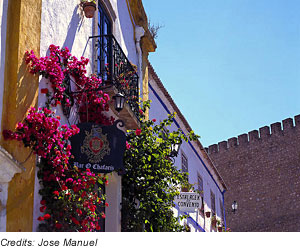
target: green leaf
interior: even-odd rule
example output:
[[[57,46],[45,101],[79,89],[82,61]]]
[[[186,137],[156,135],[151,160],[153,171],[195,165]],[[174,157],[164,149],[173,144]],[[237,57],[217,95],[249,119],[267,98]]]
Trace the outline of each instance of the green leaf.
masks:
[[[172,209],[174,195],[178,193],[178,188],[183,185],[187,186],[187,176],[179,171],[170,160],[166,159],[170,152],[171,144],[175,141],[189,140],[184,135],[181,130],[171,132],[167,129],[165,132],[165,127],[173,123],[174,115],[168,115],[168,118],[163,120],[160,124],[155,125],[151,131],[147,129],[154,124],[149,120],[142,121],[140,127],[143,133],[143,137],[138,137],[133,134],[128,134],[127,140],[133,148],[125,151],[124,161],[126,173],[122,177],[122,195],[123,199],[122,208],[122,231],[183,231],[183,228],[173,214]],[[147,224],[144,227],[141,223]],[[148,103],[145,108],[149,108]]]

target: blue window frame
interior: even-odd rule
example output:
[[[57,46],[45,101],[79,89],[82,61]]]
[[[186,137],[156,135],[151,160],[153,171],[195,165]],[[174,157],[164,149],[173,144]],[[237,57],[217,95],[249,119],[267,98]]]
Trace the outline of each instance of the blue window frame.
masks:
[[[101,77],[104,80],[108,80],[108,76],[112,69],[111,63],[112,61],[112,57],[111,38],[112,37],[108,36],[112,34],[112,25],[108,15],[105,10],[103,6],[99,0],[98,7],[98,35],[100,35],[97,42],[98,46],[97,53],[97,75]]]

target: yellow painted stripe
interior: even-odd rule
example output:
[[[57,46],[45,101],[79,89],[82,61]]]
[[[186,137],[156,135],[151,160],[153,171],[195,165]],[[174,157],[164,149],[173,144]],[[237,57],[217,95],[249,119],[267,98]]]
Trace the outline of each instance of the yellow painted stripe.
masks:
[[[35,77],[28,72],[24,59],[24,54],[26,50],[33,50],[38,54],[40,50],[41,16],[42,0],[8,0],[7,27],[6,56],[5,63],[4,90],[2,124],[2,129],[15,129],[16,123],[23,120],[29,107],[37,105],[38,89],[38,77]],[[35,169],[35,155],[32,155],[23,165],[26,170],[20,174],[16,174],[10,183],[8,189],[7,212],[7,223],[6,227],[7,231],[32,231],[33,215],[33,202]],[[24,162],[30,153],[29,148],[24,148],[22,143],[18,143],[15,141],[4,141],[1,137],[1,145],[16,158],[20,162]]]
[[[146,49],[147,48],[142,48],[142,76],[140,76],[140,78],[142,77],[143,79],[142,83],[143,87],[143,94],[142,92],[143,101],[147,101],[149,99],[148,80],[148,51],[144,49]],[[141,11],[137,8],[133,8],[133,10],[131,10],[130,4],[129,1],[131,0],[126,0],[126,2],[128,10],[133,28],[134,32],[134,41],[136,40],[135,35],[135,23],[132,12],[133,11],[135,13]],[[148,120],[149,118],[149,111],[147,111],[145,115],[145,120]]]

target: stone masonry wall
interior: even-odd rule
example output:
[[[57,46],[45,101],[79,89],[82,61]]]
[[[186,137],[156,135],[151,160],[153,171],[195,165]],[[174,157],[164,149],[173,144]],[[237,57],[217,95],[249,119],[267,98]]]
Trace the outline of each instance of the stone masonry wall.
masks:
[[[227,227],[230,227],[234,231],[300,231],[300,119],[300,115],[296,115],[294,119],[289,118],[277,123],[271,124],[271,127],[266,126],[256,130],[229,139],[210,146],[206,150],[219,171],[229,190],[225,194],[225,203]],[[235,199],[238,204],[238,209],[234,214],[231,209],[231,204]]]

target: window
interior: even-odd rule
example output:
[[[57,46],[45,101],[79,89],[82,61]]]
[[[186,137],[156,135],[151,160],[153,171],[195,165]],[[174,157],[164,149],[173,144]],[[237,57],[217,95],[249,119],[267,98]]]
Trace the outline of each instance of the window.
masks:
[[[104,85],[111,86],[113,85],[117,92],[122,94],[126,97],[127,103],[138,120],[140,120],[139,105],[138,103],[139,99],[139,87],[138,76],[136,70],[130,62],[119,43],[113,35],[113,24],[103,5],[98,0],[98,19],[95,27],[97,35],[93,37],[98,39],[94,40],[95,53],[95,71],[98,77],[102,79]]]
[[[199,209],[200,213],[202,213],[203,216],[204,214],[204,194],[203,181],[202,177],[198,174],[197,178],[198,186],[198,190],[201,196],[201,208]]]
[[[201,196],[203,196],[203,181],[202,177],[198,174],[198,180],[197,178],[198,182],[198,190]]]
[[[215,194],[211,191],[210,195],[211,193],[211,206],[212,216],[215,216],[216,214],[215,199]]]
[[[181,156],[182,166],[182,172],[188,172],[188,160],[186,156],[183,152],[181,152]]]
[[[106,35],[111,35],[112,31],[111,26],[112,28],[111,22],[102,5],[99,0],[98,9],[98,35],[100,35],[97,42],[98,47],[97,52],[97,75],[101,77],[104,80],[108,80],[109,76],[108,77],[109,73],[112,73],[112,58],[111,37]]]
[[[224,212],[223,203],[221,199],[219,201],[220,205],[221,217],[222,221],[224,221]]]

